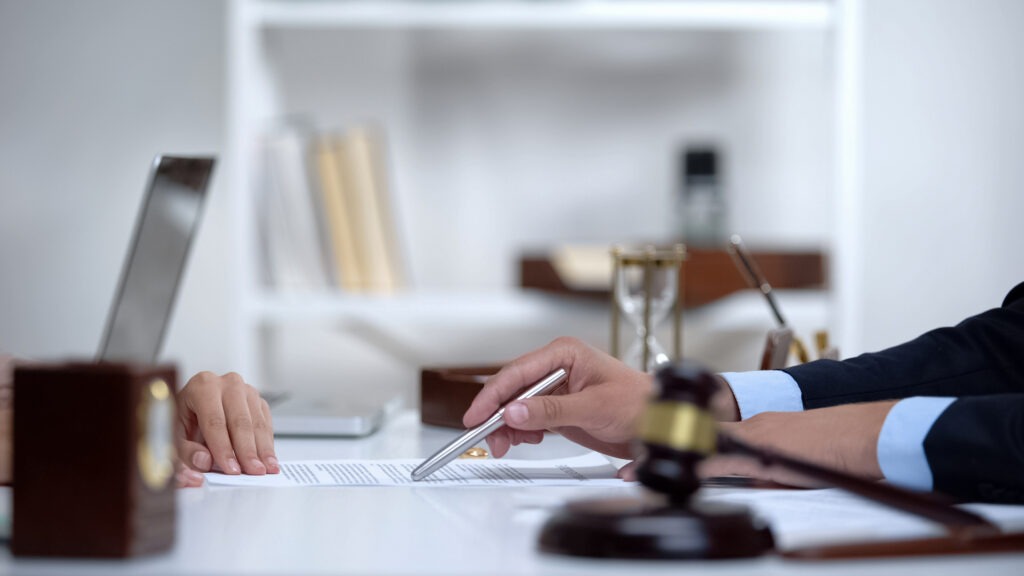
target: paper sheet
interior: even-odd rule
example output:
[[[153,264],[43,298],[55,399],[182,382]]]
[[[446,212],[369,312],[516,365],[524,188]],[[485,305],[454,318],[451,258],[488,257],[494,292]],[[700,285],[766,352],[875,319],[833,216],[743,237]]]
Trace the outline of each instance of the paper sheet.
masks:
[[[836,488],[803,490],[799,489],[750,489],[707,491],[701,496],[704,500],[748,505],[771,526],[778,548],[782,550],[841,543],[872,542],[941,536],[945,533],[939,524],[868,500]],[[1024,531],[1024,506],[972,504],[964,507],[983,516],[1008,531]]]
[[[426,479],[414,483],[410,477],[411,471],[423,461],[419,459],[366,460],[322,460],[287,462],[281,463],[282,472],[278,474],[258,476],[206,473],[207,484],[219,486],[291,487],[314,486],[409,486],[424,487],[469,486],[583,485],[594,486],[627,484],[616,477],[616,468],[603,456],[593,452],[579,457],[545,460],[513,460],[509,459],[455,460]]]

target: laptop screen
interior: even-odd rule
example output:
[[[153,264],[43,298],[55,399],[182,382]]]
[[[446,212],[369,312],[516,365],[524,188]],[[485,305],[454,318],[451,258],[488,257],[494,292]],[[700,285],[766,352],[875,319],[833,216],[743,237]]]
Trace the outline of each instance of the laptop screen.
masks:
[[[181,157],[157,156],[151,169],[149,183],[117,292],[108,320],[98,360],[152,363],[157,359],[176,296],[194,233],[197,228],[214,162],[211,157]]]

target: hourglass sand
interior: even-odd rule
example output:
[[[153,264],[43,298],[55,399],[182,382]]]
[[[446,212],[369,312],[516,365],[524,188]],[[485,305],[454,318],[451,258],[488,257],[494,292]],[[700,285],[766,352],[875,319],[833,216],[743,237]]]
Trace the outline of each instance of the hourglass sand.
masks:
[[[620,358],[628,365],[644,371],[650,372],[660,365],[681,357],[682,341],[682,300],[680,276],[685,256],[685,246],[676,245],[670,248],[658,248],[651,246],[635,249],[625,249],[618,247],[612,248],[613,268],[612,282],[611,349],[612,355]],[[673,317],[673,350],[671,356],[658,340],[654,330],[671,313]],[[620,330],[620,314],[635,328],[635,339],[623,356],[619,356]]]

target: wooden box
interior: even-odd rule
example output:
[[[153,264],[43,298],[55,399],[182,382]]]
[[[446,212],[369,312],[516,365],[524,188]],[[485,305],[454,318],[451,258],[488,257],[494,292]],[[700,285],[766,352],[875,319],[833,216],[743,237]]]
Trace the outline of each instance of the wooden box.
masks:
[[[472,401],[482,388],[488,377],[498,372],[501,366],[478,366],[469,367],[423,368],[421,372],[421,421],[425,424],[460,429],[466,429],[461,420]]]
[[[14,375],[14,444],[12,553],[21,556],[129,557],[169,550],[175,541],[174,431],[176,370],[172,367],[113,364],[67,363],[16,367]]]

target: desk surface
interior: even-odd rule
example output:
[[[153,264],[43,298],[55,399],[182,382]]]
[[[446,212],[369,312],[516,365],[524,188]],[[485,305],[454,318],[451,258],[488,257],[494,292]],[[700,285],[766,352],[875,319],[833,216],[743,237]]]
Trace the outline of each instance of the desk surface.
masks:
[[[171,554],[133,561],[62,561],[13,559],[6,547],[0,548],[0,573],[13,574],[236,574],[596,574],[673,574],[703,572],[717,574],[800,574],[927,573],[931,576],[946,574],[1024,574],[1024,552],[1017,554],[849,562],[807,563],[768,557],[753,560],[718,562],[615,562],[554,557],[538,553],[535,544],[540,525],[559,503],[575,498],[607,494],[619,495],[637,488],[625,486],[620,489],[583,489],[568,487],[378,488],[359,487],[266,489],[209,487],[179,491],[180,516],[177,545]],[[374,436],[359,440],[278,440],[278,455],[283,459],[423,457],[453,437],[450,430],[421,427],[412,413],[401,413]],[[832,528],[852,527],[864,534],[867,516],[857,516],[866,503],[830,493]],[[512,456],[519,458],[549,458],[581,454],[583,449],[551,434],[541,446],[518,446]],[[706,488],[702,497],[749,501],[751,489]],[[767,510],[776,530],[799,531],[798,517]],[[1002,510],[1004,516],[1024,525],[1024,508]],[[805,491],[770,491],[782,499],[798,499]],[[917,522],[891,512],[890,526]]]

